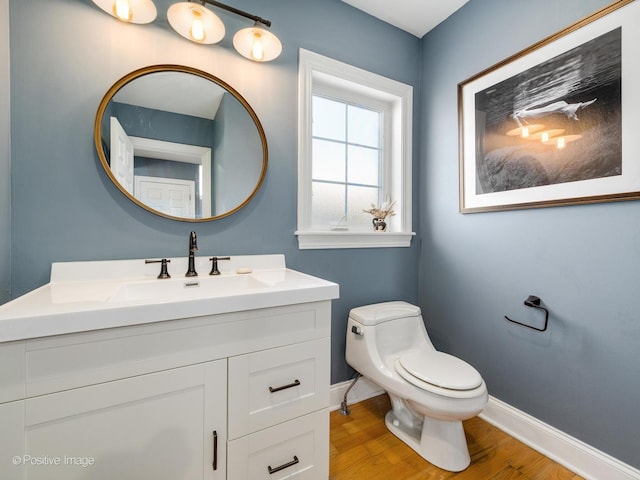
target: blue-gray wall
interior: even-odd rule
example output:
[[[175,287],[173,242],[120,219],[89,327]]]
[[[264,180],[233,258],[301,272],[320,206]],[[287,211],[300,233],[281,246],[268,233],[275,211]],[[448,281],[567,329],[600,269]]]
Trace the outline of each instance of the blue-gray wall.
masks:
[[[421,250],[419,279],[420,301],[431,336],[438,347],[468,360],[480,370],[488,385],[490,394],[634,466],[640,467],[637,407],[640,402],[640,363],[637,350],[640,343],[640,312],[637,281],[640,264],[640,202],[627,202],[490,213],[458,214],[457,84],[609,3],[608,0],[540,0],[533,2],[506,0],[473,0],[423,39],[421,120],[420,221]],[[529,294],[538,295],[551,311],[549,330],[542,334],[505,322],[504,315],[523,320],[535,319],[535,314],[521,304]]]
[[[181,114],[112,101],[106,107],[101,126],[103,149],[109,165],[111,156],[110,147],[111,131],[109,119],[113,116],[117,117],[118,121],[126,133],[130,136],[203,147],[213,149],[215,125],[213,120],[194,116]],[[145,176],[171,178],[183,180],[189,180],[194,182],[195,201],[195,218],[202,218],[202,202],[200,198],[199,165],[190,163],[134,156],[134,176]]]
[[[214,120],[214,129],[215,133],[212,168],[213,214],[218,215],[225,213],[241,205],[254,190],[259,180],[263,164],[263,152],[261,138],[253,120],[243,104],[230,94],[225,92]]]
[[[0,305],[10,299],[10,240],[11,236],[10,209],[11,172],[10,151],[10,98],[9,87],[10,83],[9,66],[9,0],[0,0]]]
[[[111,101],[103,118],[103,142],[108,143],[110,139],[110,126],[107,126],[110,116],[115,116],[127,134],[126,135],[164,141],[213,148],[214,120],[186,115]]]
[[[349,308],[380,300],[401,299],[417,302],[418,247],[415,243],[411,248],[299,251],[296,238],[297,164],[297,60],[299,46],[415,86],[417,112],[420,41],[337,0],[233,0],[233,6],[270,19],[285,48],[279,60],[265,64],[253,63],[236,54],[230,44],[234,31],[251,23],[220,11],[228,33],[220,46],[193,45],[173,32],[165,21],[170,0],[156,1],[160,17],[153,25],[126,25],[103,13],[89,0],[10,0],[11,41],[12,161],[12,296],[17,296],[47,282],[52,261],[143,258],[187,255],[187,233],[193,229],[199,234],[199,255],[284,253],[290,267],[337,282],[341,288],[341,298],[333,304],[332,382],[346,380],[352,373],[344,360],[344,332]],[[263,186],[252,202],[232,216],[210,223],[191,224],[160,218],[131,203],[111,184],[100,165],[93,144],[93,125],[97,107],[108,88],[125,74],[140,67],[162,63],[182,64],[205,70],[232,85],[249,101],[263,124],[269,145],[269,167]],[[416,171],[418,135],[414,147]]]

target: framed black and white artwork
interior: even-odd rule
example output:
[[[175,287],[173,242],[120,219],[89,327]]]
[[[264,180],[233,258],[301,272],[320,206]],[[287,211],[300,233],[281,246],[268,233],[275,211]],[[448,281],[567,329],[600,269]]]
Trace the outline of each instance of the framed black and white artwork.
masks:
[[[548,38],[474,76],[458,85],[459,117],[459,186],[460,212],[468,213],[636,199],[640,199],[640,133],[635,132],[640,125],[640,38],[640,2],[620,0]]]

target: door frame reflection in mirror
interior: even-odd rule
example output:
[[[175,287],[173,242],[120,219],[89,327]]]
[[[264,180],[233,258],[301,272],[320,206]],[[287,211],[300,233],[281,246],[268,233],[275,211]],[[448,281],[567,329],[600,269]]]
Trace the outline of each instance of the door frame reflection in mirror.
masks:
[[[198,69],[186,66],[166,64],[144,67],[133,71],[116,81],[107,91],[99,105],[96,115],[94,127],[94,143],[101,164],[106,174],[118,189],[135,204],[152,213],[169,219],[187,222],[206,222],[226,217],[236,212],[248,204],[257,193],[265,178],[268,161],[268,151],[266,137],[262,126],[254,110],[239,92],[218,77]],[[201,218],[190,218],[175,216],[157,210],[145,204],[124,188],[116,178],[110,167],[110,163],[104,150],[104,141],[102,134],[104,116],[109,104],[117,93],[124,87],[134,80],[152,74],[161,72],[176,72],[194,75],[210,81],[230,93],[244,108],[251,118],[256,128],[262,148],[262,166],[255,186],[245,199],[237,205],[224,212]]]

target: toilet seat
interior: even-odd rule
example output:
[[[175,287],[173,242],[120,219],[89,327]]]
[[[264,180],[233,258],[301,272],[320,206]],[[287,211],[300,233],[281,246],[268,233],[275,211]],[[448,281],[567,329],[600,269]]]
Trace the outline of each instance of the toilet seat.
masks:
[[[396,371],[408,382],[422,389],[436,393],[442,393],[442,390],[451,394],[467,392],[481,386],[483,381],[478,371],[470,365],[457,357],[441,352],[430,350],[410,350],[401,355],[395,362]]]

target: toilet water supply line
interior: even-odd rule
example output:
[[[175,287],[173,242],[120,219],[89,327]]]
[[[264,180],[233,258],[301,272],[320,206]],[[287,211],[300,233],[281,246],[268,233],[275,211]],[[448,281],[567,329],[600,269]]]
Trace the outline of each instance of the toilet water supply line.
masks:
[[[347,389],[344,395],[343,401],[341,402],[340,413],[342,415],[346,416],[350,414],[350,410],[348,407],[347,401],[347,397],[350,391],[354,386],[357,381],[361,376],[361,374],[357,372],[356,371],[356,375],[354,379],[350,385]]]

